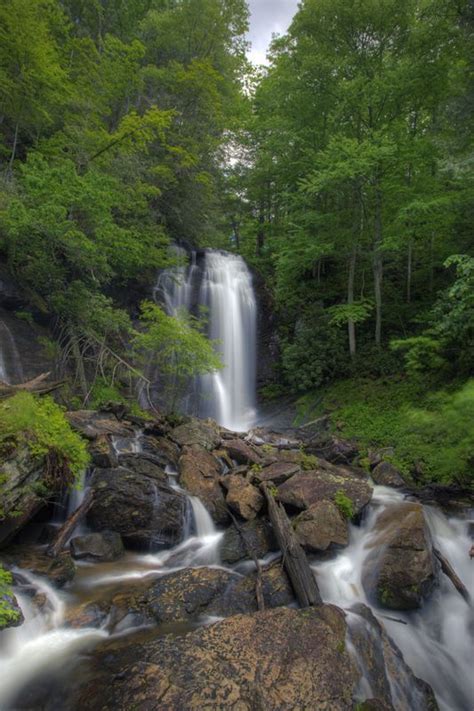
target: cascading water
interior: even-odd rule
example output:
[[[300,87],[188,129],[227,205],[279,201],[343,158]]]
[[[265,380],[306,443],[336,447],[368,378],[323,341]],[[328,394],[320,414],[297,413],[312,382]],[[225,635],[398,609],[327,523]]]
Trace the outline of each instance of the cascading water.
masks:
[[[8,383],[12,382],[15,383],[20,382],[24,379],[20,356],[13,336],[10,330],[4,321],[0,319],[0,380]]]
[[[193,408],[188,404],[186,408],[201,416],[214,418],[222,425],[235,431],[246,431],[255,419],[256,350],[256,330],[257,308],[251,274],[244,261],[240,256],[220,251],[205,251],[202,261],[192,252],[189,267],[180,266],[160,274],[155,289],[155,299],[162,301],[168,313],[177,316],[183,307],[189,311],[198,311],[200,307],[207,307],[208,336],[216,341],[216,349],[221,355],[224,367],[219,372],[201,377],[196,384],[198,402]],[[181,250],[179,256],[184,256]]]
[[[402,494],[386,487],[376,486],[372,503],[368,514],[360,527],[352,526],[350,545],[335,558],[313,565],[324,601],[333,603],[348,610],[356,603],[370,605],[402,652],[407,663],[416,674],[431,685],[435,692],[442,711],[472,711],[474,695],[474,681],[472,673],[472,647],[474,635],[474,623],[473,608],[459,594],[446,576],[441,575],[440,585],[420,610],[407,613],[397,611],[395,620],[386,610],[376,607],[367,599],[362,584],[362,575],[366,559],[377,540],[375,522],[380,513],[388,506],[399,503],[404,499]],[[471,544],[468,532],[468,522],[460,519],[449,519],[439,510],[425,507],[425,516],[435,545],[448,559],[467,588],[472,591],[472,564],[468,554]],[[351,625],[351,615],[347,620]]]

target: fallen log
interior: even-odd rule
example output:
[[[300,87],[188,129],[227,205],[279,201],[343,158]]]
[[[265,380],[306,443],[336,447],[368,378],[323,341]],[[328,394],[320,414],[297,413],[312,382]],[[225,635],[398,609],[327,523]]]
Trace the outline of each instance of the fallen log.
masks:
[[[40,374],[31,380],[22,383],[14,384],[10,384],[0,380],[0,399],[5,399],[21,391],[25,391],[40,395],[49,393],[57,389],[63,385],[65,380],[48,382],[47,379],[50,375],[50,372]]]
[[[322,599],[313,573],[309,565],[306,555],[297,539],[289,519],[282,505],[277,503],[271,491],[271,482],[262,482],[260,488],[266,498],[269,517],[273,527],[275,535],[283,555],[283,562],[300,606],[304,608],[322,603]]]
[[[468,604],[472,600],[469,592],[466,587],[457,575],[449,562],[442,554],[438,549],[434,548],[433,550],[436,557],[440,563],[442,572],[449,578],[456,589],[466,601]]]
[[[86,493],[82,503],[68,518],[59,531],[54,541],[48,548],[47,552],[50,557],[57,557],[61,552],[74,529],[91,507],[93,500],[93,492],[90,488]]]
[[[265,611],[265,605],[263,593],[262,570],[260,563],[248,541],[243,529],[228,507],[228,511],[236,529],[238,532],[242,540],[247,553],[254,563],[257,575],[256,579],[255,589],[258,611]]]

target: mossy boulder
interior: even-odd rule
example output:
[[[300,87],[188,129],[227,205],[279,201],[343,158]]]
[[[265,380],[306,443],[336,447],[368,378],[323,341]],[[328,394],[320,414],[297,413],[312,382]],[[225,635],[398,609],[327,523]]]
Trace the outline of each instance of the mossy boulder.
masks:
[[[312,553],[318,553],[346,546],[349,541],[348,524],[335,504],[330,501],[324,500],[314,504],[308,509],[300,514],[293,520],[293,524],[297,539],[305,550]]]

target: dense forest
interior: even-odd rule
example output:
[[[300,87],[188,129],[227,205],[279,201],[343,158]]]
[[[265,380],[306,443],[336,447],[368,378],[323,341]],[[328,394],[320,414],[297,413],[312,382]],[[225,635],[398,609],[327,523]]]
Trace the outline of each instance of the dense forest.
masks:
[[[154,346],[165,371],[171,354],[180,354],[182,378],[217,366],[195,320],[188,321],[186,332],[149,303],[143,306],[141,331],[135,331],[140,305],[156,270],[174,263],[168,245],[178,243],[190,247],[220,247],[241,253],[265,281],[275,311],[279,361],[260,394],[265,398],[298,393],[303,414],[335,407],[361,438],[385,441],[387,431],[399,428],[400,450],[418,446],[404,430],[409,405],[427,403],[412,424],[424,431],[417,440],[445,438],[454,447],[437,476],[466,476],[472,437],[461,424],[472,416],[473,392],[468,380],[474,365],[473,166],[472,4],[440,0],[304,2],[286,35],[273,40],[268,67],[253,68],[246,59],[248,11],[243,0],[95,2],[9,0],[0,6],[1,194],[0,250],[8,269],[29,296],[23,317],[49,324],[53,339],[45,344],[62,367],[75,370],[75,384],[68,397],[96,402],[119,394],[111,386],[118,369],[124,380],[140,376],[139,357],[130,365],[130,350]],[[171,349],[169,333],[181,330]],[[195,361],[186,357],[190,350],[200,352]],[[435,390],[433,408],[426,399]]]

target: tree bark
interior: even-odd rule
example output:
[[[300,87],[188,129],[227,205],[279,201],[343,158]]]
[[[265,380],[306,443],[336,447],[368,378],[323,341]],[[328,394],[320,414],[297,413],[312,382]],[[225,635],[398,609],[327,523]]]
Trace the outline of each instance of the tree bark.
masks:
[[[470,593],[462,582],[457,575],[447,559],[446,559],[438,549],[434,548],[433,550],[436,557],[440,563],[442,572],[449,578],[456,589],[466,601],[469,605],[471,601]]]
[[[265,241],[265,233],[264,229],[265,219],[263,202],[262,202],[259,209],[259,216],[258,220],[259,224],[257,233],[256,254],[257,257],[261,256],[263,249]]]
[[[352,251],[349,264],[348,287],[347,298],[347,302],[350,307],[354,302],[354,287],[356,263],[357,246],[354,244]],[[353,320],[349,318],[348,323],[349,349],[351,358],[354,358],[356,353],[356,339],[355,324]]]
[[[412,273],[412,267],[413,249],[411,239],[408,244],[407,265],[407,283],[406,300],[408,304],[411,303],[411,295]]]
[[[48,548],[48,555],[52,557],[57,557],[60,553],[74,529],[91,507],[93,502],[93,492],[90,488],[86,493],[83,502],[71,515],[61,527],[55,540]]]
[[[297,540],[290,522],[282,505],[277,503],[269,489],[267,483],[263,482],[260,486],[261,490],[266,498],[269,516],[279,545],[283,555],[283,563],[301,608],[322,604],[322,599],[313,573],[309,565],[306,555]]]
[[[373,269],[374,275],[374,290],[376,310],[375,342],[378,347],[381,343],[382,323],[382,291],[383,269],[383,264],[381,248],[382,244],[382,198],[380,188],[377,184],[376,189],[375,216],[374,249]]]

